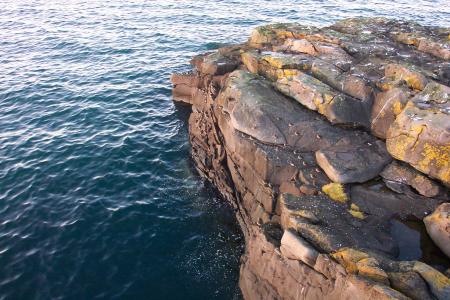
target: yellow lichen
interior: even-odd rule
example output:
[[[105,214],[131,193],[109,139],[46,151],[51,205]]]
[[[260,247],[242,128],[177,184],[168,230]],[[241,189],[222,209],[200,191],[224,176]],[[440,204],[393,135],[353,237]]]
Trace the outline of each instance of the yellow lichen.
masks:
[[[427,82],[426,78],[420,73],[416,71],[412,68],[407,67],[403,65],[395,64],[389,64],[385,69],[385,75],[396,80],[404,80],[408,86],[414,89],[420,90],[424,89]]]
[[[364,219],[365,217],[364,213],[360,210],[359,206],[353,203],[351,203],[350,210],[347,211],[354,217],[360,219]]]
[[[396,36],[397,41],[409,45],[413,45],[418,46],[419,44],[419,40],[417,35],[413,33],[397,33]]]
[[[399,99],[395,99],[394,102],[392,109],[393,109],[393,113],[396,115],[399,115],[402,111],[404,107],[405,106],[401,103]]]
[[[375,258],[369,257],[368,258],[364,258],[360,260],[356,263],[356,266],[358,270],[358,275],[363,276],[379,282],[387,283],[388,281],[388,276],[386,272],[380,267],[378,262]]]
[[[354,204],[356,203],[351,203],[353,204],[350,204],[350,209],[358,211],[362,211],[361,210],[358,205]]]
[[[450,154],[450,145],[448,146],[436,146],[432,144],[426,143],[425,142],[423,149],[422,155],[431,162],[431,161],[435,161],[434,162],[437,167],[442,167],[447,168],[449,167],[450,157],[449,152]]]
[[[398,85],[398,81],[393,78],[389,77],[385,77],[376,83],[379,88],[384,91],[387,91],[391,89],[395,86]]]
[[[276,57],[270,56],[264,56],[263,59],[273,67],[279,69],[283,68],[283,63],[282,59]]]
[[[277,37],[284,39],[288,38],[292,38],[294,37],[294,33],[290,31],[282,30],[278,30],[276,33]]]
[[[411,145],[415,142],[416,138],[406,135],[399,135],[399,136],[395,138],[387,139],[386,144],[388,152],[395,158],[399,160],[405,160],[406,156],[406,155],[410,150]]]
[[[347,248],[342,248],[340,249],[336,252],[331,254],[331,256],[344,266],[348,273],[357,273],[358,271],[357,262],[370,256],[366,253],[352,248]]]
[[[423,159],[418,162],[418,169],[423,172],[429,173],[431,165],[433,165],[439,168],[438,174],[435,175],[440,179],[445,182],[450,183],[450,145],[437,146],[429,143],[425,143],[423,147],[422,155]]]
[[[282,78],[295,76],[299,74],[300,72],[298,70],[292,69],[280,69],[276,71],[277,75],[277,78],[280,79]]]
[[[414,89],[421,90],[425,87],[423,80],[420,76],[414,74],[410,74],[412,75],[406,76],[403,78],[406,82],[408,86]]]
[[[342,184],[338,183],[329,183],[329,184],[322,186],[322,191],[327,195],[333,200],[341,203],[345,203],[348,201],[348,197],[346,193],[345,192],[344,187]]]
[[[247,52],[243,52],[242,54],[241,52],[241,57],[242,61],[249,71],[256,74],[257,72],[258,74],[258,61],[254,54],[252,53]]]
[[[351,209],[347,211],[354,217],[360,219],[364,219],[365,217],[365,215],[360,211]]]

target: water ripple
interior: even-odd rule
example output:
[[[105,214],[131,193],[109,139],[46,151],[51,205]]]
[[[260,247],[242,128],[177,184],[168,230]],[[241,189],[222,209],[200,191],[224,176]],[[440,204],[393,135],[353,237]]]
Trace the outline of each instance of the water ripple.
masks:
[[[424,24],[449,26],[450,8],[446,1],[330,1],[191,1],[117,1],[81,0],[57,1],[0,0],[0,151],[0,299],[149,299],[222,299],[239,298],[237,287],[239,260],[243,242],[232,212],[197,176],[190,161],[186,121],[190,109],[172,104],[169,74],[189,70],[188,61],[192,55],[228,43],[244,41],[253,26],[270,22],[300,21],[307,24],[324,25],[344,17],[380,15],[416,20]]]

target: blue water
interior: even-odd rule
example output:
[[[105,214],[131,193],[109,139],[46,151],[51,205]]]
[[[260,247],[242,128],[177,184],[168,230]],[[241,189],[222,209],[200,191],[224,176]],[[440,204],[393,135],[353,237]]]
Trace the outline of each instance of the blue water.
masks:
[[[172,104],[169,76],[172,72],[188,70],[187,62],[191,56],[222,43],[244,41],[253,26],[270,22],[299,21],[323,26],[343,17],[383,15],[412,19],[425,24],[449,26],[450,8],[447,1],[294,1],[120,1],[116,0],[102,1],[48,1],[0,0],[0,299],[238,299],[238,272],[243,240],[231,210],[197,175],[190,160],[186,121],[190,109]]]

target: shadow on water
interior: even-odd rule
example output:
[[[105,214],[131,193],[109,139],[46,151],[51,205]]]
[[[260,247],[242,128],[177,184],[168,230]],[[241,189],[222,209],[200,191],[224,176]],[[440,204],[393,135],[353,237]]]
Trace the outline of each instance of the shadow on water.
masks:
[[[192,110],[191,105],[186,104],[181,102],[176,102],[174,101],[175,112],[177,117],[183,122],[187,129],[188,121],[189,117]]]
[[[423,223],[419,221],[403,221],[393,220],[392,222],[391,231],[392,235],[397,242],[399,247],[399,254],[397,258],[401,260],[419,260],[432,266],[442,272],[445,272],[450,266],[450,260],[434,243],[429,236]]]

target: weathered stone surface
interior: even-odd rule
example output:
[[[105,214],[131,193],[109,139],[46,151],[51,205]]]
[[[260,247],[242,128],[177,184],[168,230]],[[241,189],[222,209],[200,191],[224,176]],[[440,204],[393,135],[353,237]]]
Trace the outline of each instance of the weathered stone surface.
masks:
[[[420,171],[425,173],[440,180],[446,185],[450,185],[450,118],[449,114],[450,102],[450,87],[431,82],[427,85],[425,89],[411,100],[397,117],[395,121],[388,130],[386,143],[388,150],[393,157],[407,162]]]
[[[205,56],[204,56],[202,60],[192,62],[200,73],[207,75],[222,75],[226,73],[230,72],[237,68],[238,62],[223,55],[219,52],[214,52]]]
[[[340,183],[345,183],[364,182],[376,177],[391,160],[391,158],[387,152],[384,143],[380,141],[375,141],[373,144],[369,143],[360,148],[348,145],[342,146],[337,145],[329,149],[320,150],[315,153],[317,162],[332,181]]]
[[[263,52],[252,50],[241,53],[242,62],[250,72],[261,75],[269,79],[274,81],[287,76],[292,76],[300,73],[300,70],[307,70],[311,68],[312,63],[312,59],[305,55],[295,55],[283,53],[265,51]]]
[[[312,43],[305,39],[287,39],[284,43],[280,48],[283,50],[289,51],[293,52],[304,53],[308,54],[312,56],[317,56],[318,52],[315,47]]]
[[[339,261],[342,265],[346,268],[347,272],[356,274],[370,279],[376,281],[389,285],[389,281],[387,273],[382,269],[378,261],[367,253],[351,248],[343,248],[332,254],[332,257]]]
[[[288,194],[284,194],[281,200],[281,213],[282,225],[285,229],[290,228],[296,230],[319,250],[329,252],[338,250],[343,247],[349,247],[354,246],[359,248],[374,249],[378,251],[390,254],[395,255],[397,249],[392,237],[386,234],[389,224],[382,220],[378,220],[370,218],[363,220],[354,217],[346,210],[346,206],[337,202],[333,201],[325,196],[305,196],[297,197]],[[299,210],[308,211],[315,215],[320,222],[315,224],[307,220],[293,224],[286,222],[293,214],[291,213]],[[290,225],[295,225],[295,227],[290,227]]]
[[[311,245],[299,236],[289,230],[285,230],[283,236],[281,240],[281,244],[280,249],[282,254],[286,257],[290,259],[299,260],[313,267],[314,267],[317,259],[318,253]]]
[[[387,273],[381,268],[378,262],[375,258],[370,257],[368,258],[364,258],[355,263],[358,270],[358,274],[361,276],[368,278],[372,280],[380,282],[386,285],[389,285],[389,281]]]
[[[410,88],[420,90],[424,89],[428,81],[426,77],[418,71],[414,70],[412,67],[408,67],[398,64],[389,64],[385,66],[385,76],[392,79],[397,80],[401,80],[405,82]]]
[[[311,67],[311,72],[313,76],[339,91],[359,100],[369,108],[371,107],[374,94],[373,88],[370,85],[369,80],[365,78],[356,72],[349,72],[343,70],[342,66],[337,65],[336,61],[330,62],[315,60]]]
[[[300,74],[293,76],[287,76],[282,78],[277,81],[276,86],[279,91],[293,98],[311,110],[315,110],[326,117],[331,122],[335,124],[353,124],[361,126],[368,127],[370,115],[371,101],[365,102],[338,92],[319,80],[309,75]]]
[[[372,109],[371,122],[371,130],[374,135],[381,138],[385,139],[387,131],[391,125],[395,120],[396,116],[401,113],[407,102],[410,96],[410,92],[406,88],[402,87],[394,87],[383,92],[378,93],[374,100],[374,104]]]
[[[342,21],[330,27],[320,28],[295,24],[277,24],[256,28],[247,44],[226,47],[193,58],[191,62],[195,69],[192,73],[172,75],[174,100],[190,103],[193,109],[189,119],[189,135],[192,146],[192,157],[199,173],[214,184],[223,197],[232,204],[246,239],[246,248],[241,261],[240,285],[244,299],[410,299],[448,299],[448,277],[424,263],[402,261],[402,251],[417,244],[397,235],[399,220],[418,224],[443,202],[448,201],[448,189],[435,183],[428,175],[445,182],[448,126],[448,87],[450,80],[450,64],[445,59],[444,30],[380,18],[357,18]],[[433,243],[423,245],[428,236],[419,236],[423,254],[419,259],[443,270],[449,269],[446,261],[430,257],[437,249]],[[384,143],[368,133],[368,128],[374,136],[385,139],[391,155],[406,162],[395,162],[380,172],[390,159],[386,152]],[[416,125],[416,115],[408,114],[411,109],[420,111],[423,123]],[[414,135],[417,126],[422,126],[420,134]]]
[[[433,299],[432,295],[428,292],[428,288],[426,284],[419,274],[414,272],[391,272],[387,275],[389,275],[389,280],[392,287],[401,292],[412,299],[417,300],[429,300]]]
[[[437,299],[441,300],[445,300],[450,298],[450,279],[441,273],[437,271],[433,268],[421,262],[415,262],[413,269],[416,272],[426,281],[432,293]]]
[[[432,212],[443,200],[425,197],[415,194],[399,194],[390,190],[384,185],[380,183],[368,183],[370,184],[352,186],[350,190],[351,199],[364,213],[384,218],[391,218],[396,217],[401,219],[420,220]]]
[[[442,188],[435,182],[409,166],[401,163],[397,161],[394,161],[385,168],[380,174],[383,178],[388,187],[395,191],[400,193],[404,193],[407,186],[410,186],[416,190],[420,194],[426,197],[434,197],[438,195]]]
[[[439,206],[432,214],[428,216],[423,220],[426,226],[427,231],[433,240],[444,253],[450,258],[450,203],[444,203]]]
[[[412,45],[416,47],[420,51],[428,53],[435,56],[446,60],[450,59],[450,47],[448,41],[448,33],[440,37],[440,36],[432,32],[425,27],[416,24],[414,30],[412,30],[411,26],[398,26],[391,34],[397,42],[403,43],[407,45]]]

